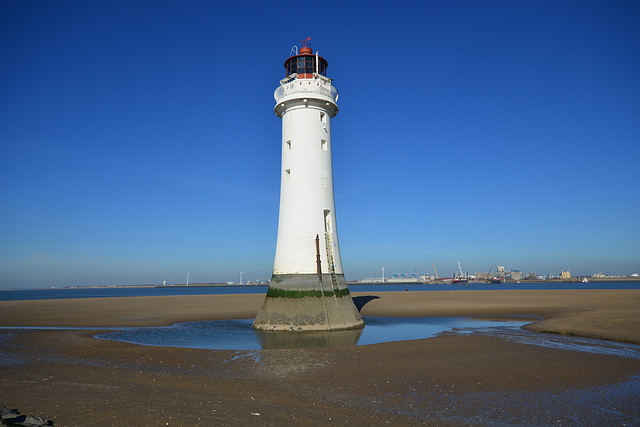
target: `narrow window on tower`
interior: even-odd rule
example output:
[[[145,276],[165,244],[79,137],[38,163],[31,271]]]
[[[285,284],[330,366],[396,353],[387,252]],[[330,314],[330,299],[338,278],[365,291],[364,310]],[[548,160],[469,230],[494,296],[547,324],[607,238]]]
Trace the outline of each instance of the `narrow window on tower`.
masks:
[[[290,169],[286,169],[285,172],[285,180],[289,180],[290,179],[291,173]]]
[[[320,112],[320,119],[321,121],[326,123],[326,113],[322,112]]]
[[[285,143],[285,147],[287,150],[291,150],[292,146],[291,145],[291,140],[287,140]]]
[[[321,139],[321,148],[326,151],[327,151],[327,141],[323,139]]]
[[[325,228],[325,232],[330,235],[331,235],[332,231],[331,221],[331,217],[330,215],[331,211],[329,210],[324,210]]]

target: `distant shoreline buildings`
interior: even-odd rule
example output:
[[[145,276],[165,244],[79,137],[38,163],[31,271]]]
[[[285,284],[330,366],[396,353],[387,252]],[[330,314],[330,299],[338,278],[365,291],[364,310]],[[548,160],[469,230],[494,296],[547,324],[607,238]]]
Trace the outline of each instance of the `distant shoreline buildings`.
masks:
[[[532,272],[524,273],[519,270],[506,270],[504,266],[499,266],[495,265],[487,272],[476,272],[472,274],[467,272],[463,272],[461,268],[452,275],[445,277],[439,276],[434,266],[435,275],[429,275],[424,273],[396,273],[395,271],[386,277],[383,276],[379,277],[374,276],[357,281],[351,283],[414,283],[437,284],[460,283],[510,283],[547,281],[554,282],[577,282],[600,281],[640,281],[640,274],[636,273],[629,275],[608,275],[601,272],[590,276],[584,275],[572,276],[569,270],[563,270],[557,275],[552,274],[540,275]]]

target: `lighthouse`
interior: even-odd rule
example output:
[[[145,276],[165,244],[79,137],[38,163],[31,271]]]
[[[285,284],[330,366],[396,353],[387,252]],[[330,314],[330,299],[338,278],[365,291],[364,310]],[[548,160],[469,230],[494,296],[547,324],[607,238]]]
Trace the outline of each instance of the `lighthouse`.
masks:
[[[282,121],[281,187],[278,230],[273,275],[263,304],[253,323],[254,329],[285,331],[320,331],[364,328],[364,323],[352,299],[345,279],[339,247],[333,186],[331,120],[338,112],[338,92],[326,74],[328,62],[307,46],[308,38],[301,49],[284,61],[286,74],[273,94],[276,102],[274,112]]]

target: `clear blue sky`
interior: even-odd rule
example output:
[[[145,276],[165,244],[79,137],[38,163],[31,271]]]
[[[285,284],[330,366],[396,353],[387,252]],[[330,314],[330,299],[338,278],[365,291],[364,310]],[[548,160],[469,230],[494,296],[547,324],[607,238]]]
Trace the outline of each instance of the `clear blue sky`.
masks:
[[[336,207],[343,263],[349,281],[395,271],[430,271],[433,260],[442,276],[453,273],[458,258],[466,271],[487,271],[493,264],[540,274],[570,270],[572,274],[629,274],[640,271],[640,3],[633,1],[452,1],[378,2],[50,1],[0,1],[0,288],[184,282],[189,270],[192,282],[238,281],[240,269],[246,279],[270,278],[275,250],[279,199],[281,122],[273,112],[273,93],[284,74],[283,64],[293,45],[310,35],[312,47],[329,61],[328,74],[340,92],[340,112],[332,122]]]

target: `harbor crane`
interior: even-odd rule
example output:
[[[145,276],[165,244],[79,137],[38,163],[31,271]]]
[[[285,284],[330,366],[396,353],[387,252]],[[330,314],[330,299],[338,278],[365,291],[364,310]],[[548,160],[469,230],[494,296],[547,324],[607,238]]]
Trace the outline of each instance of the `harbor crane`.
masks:
[[[436,281],[437,280],[439,279],[439,276],[436,269],[434,262],[432,262],[432,265],[434,269]]]
[[[463,278],[464,276],[464,274],[462,270],[461,265],[459,260],[457,260],[457,263],[460,275],[460,278]]]

